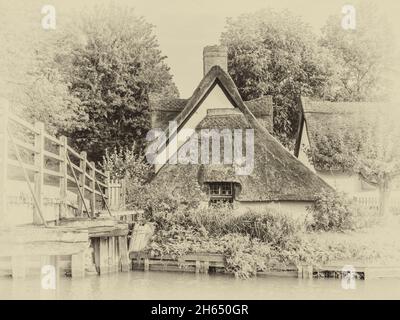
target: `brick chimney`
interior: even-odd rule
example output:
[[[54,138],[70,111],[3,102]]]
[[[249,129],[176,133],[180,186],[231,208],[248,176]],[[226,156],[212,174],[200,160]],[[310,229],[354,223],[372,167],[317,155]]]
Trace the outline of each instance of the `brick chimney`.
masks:
[[[203,67],[204,75],[206,75],[212,67],[216,65],[220,66],[223,70],[227,72],[227,47],[225,46],[221,46],[216,45],[212,46],[206,46],[203,50]]]

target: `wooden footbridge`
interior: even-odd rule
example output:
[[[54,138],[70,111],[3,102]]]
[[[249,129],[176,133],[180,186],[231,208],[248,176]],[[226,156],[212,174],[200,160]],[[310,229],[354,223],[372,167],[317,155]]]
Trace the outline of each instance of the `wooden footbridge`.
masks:
[[[89,162],[84,151],[79,153],[69,146],[66,136],[57,138],[46,133],[43,123],[37,122],[33,125],[10,112],[7,101],[0,100],[0,275],[11,275],[15,277],[23,277],[27,274],[40,271],[43,265],[54,265],[61,274],[70,274],[74,277],[82,276],[89,271],[101,274],[110,272],[125,271],[129,269],[127,246],[128,225],[127,218],[135,214],[124,210],[124,182],[110,181],[109,173],[96,168],[95,162]]]

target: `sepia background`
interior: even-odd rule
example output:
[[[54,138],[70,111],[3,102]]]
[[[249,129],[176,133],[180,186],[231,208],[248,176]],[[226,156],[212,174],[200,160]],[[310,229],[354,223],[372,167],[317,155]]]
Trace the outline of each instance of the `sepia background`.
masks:
[[[171,299],[199,298],[252,299],[310,298],[320,299],[399,298],[400,246],[398,231],[400,208],[399,156],[397,120],[400,114],[400,2],[395,0],[372,1],[306,0],[249,0],[245,1],[185,0],[98,0],[10,1],[0,0],[0,107],[7,105],[12,113],[32,124],[38,120],[44,124],[31,130],[30,141],[36,147],[36,136],[46,131],[50,147],[42,145],[39,153],[54,153],[62,165],[46,162],[47,168],[64,170],[65,175],[45,181],[53,191],[34,190],[43,198],[57,198],[64,191],[62,203],[50,200],[44,213],[51,227],[49,231],[42,228],[21,171],[13,169],[19,181],[7,182],[7,172],[1,171],[0,182],[16,202],[23,201],[25,216],[20,219],[8,213],[8,219],[19,224],[15,230],[0,227],[0,270],[24,277],[26,271],[24,254],[38,251],[36,265],[57,264],[71,279],[57,279],[57,290],[48,292],[37,279],[0,279],[0,298],[81,299]],[[271,137],[262,141],[276,147],[263,151],[279,153],[274,165],[287,164],[289,179],[312,189],[334,181],[345,190],[373,192],[373,205],[363,198],[365,207],[373,207],[373,215],[367,209],[354,219],[346,197],[318,195],[321,206],[314,211],[316,222],[308,224],[309,203],[298,194],[300,206],[307,230],[298,231],[294,221],[282,219],[266,204],[266,219],[255,213],[255,232],[247,230],[247,221],[234,220],[231,210],[211,212],[203,226],[182,225],[179,214],[205,214],[191,209],[200,193],[197,184],[182,210],[167,194],[175,186],[170,181],[185,174],[183,170],[172,176],[160,190],[148,183],[153,176],[143,158],[146,134],[151,127],[152,101],[167,99],[184,105],[203,78],[204,48],[222,43],[231,47],[229,60],[222,49],[222,66],[226,63],[233,81],[245,104],[260,100],[273,111],[265,117]],[[177,227],[180,239],[201,243],[207,234],[205,246],[221,248],[221,238],[236,249],[230,258],[229,272],[248,280],[208,276],[209,262],[190,259],[187,267],[196,274],[132,272],[137,258],[139,268],[150,270],[149,261],[138,255],[128,255],[126,250],[136,253],[127,242],[128,235],[134,239],[133,217],[142,219],[143,211],[153,212],[167,210],[170,220],[154,215],[150,224],[141,220],[134,221],[142,228],[135,235],[149,240],[153,234],[173,234]],[[328,126],[339,142],[318,140],[322,150],[321,163],[326,172],[316,172],[310,163],[304,165],[295,150],[308,134],[303,128],[305,115],[311,120],[307,129],[319,133]],[[275,274],[258,259],[264,254],[269,257],[271,251],[286,260],[301,252],[304,264],[288,270],[279,265],[279,271],[294,278],[255,278],[260,264],[265,268],[267,277]],[[379,197],[377,188],[359,181],[358,173],[341,176],[341,170],[358,169],[360,165],[377,181],[385,181],[386,175],[397,175],[391,195],[391,207]],[[365,279],[369,266],[372,277],[383,274],[395,279],[360,281],[352,291],[338,279],[354,261]],[[91,176],[87,202],[80,200],[79,182],[68,190],[68,179],[73,180],[71,167],[78,170]],[[343,5],[355,5],[357,28],[340,38]],[[297,104],[299,96],[308,96],[338,104],[338,117],[324,118],[326,104],[309,103],[317,109],[305,110],[305,99]],[[324,273],[313,273],[308,257],[327,261],[333,257],[342,259]],[[42,23],[44,5],[53,5],[56,11],[56,27],[45,31]],[[185,250],[187,243],[166,244],[160,235],[153,251]],[[258,217],[267,225],[258,235],[264,247],[250,241],[247,233],[258,232]],[[353,117],[339,109],[342,101],[344,107],[355,105],[364,117]],[[105,74],[117,75],[99,89],[95,77],[105,70]],[[226,96],[216,94],[210,104],[232,107]],[[42,237],[52,242],[44,255],[35,244]],[[104,205],[103,191],[116,201],[96,212],[96,205]],[[252,44],[263,39],[277,48],[276,52]],[[350,134],[365,119],[365,135]],[[182,178],[176,189],[183,192],[193,187]],[[77,204],[69,213],[64,207],[70,195]],[[269,20],[270,35],[261,33],[263,19]],[[365,102],[372,102],[371,114],[361,110]],[[112,276],[78,278],[83,275],[101,275],[104,271]],[[68,152],[76,163],[67,170]],[[66,229],[65,239],[55,231],[58,227]],[[281,191],[278,179],[267,183]],[[106,58],[92,69],[92,59]],[[34,151],[26,157],[36,166]],[[167,230],[154,230],[154,220]],[[96,194],[96,174],[102,186]],[[334,224],[325,217],[333,212]],[[110,217],[115,209],[123,216]],[[181,271],[179,265],[173,265],[170,270]],[[271,222],[276,233],[268,234]],[[254,208],[261,207],[258,200],[253,200]],[[71,235],[69,228],[76,228],[80,231]],[[250,255],[243,246],[253,246]],[[37,185],[36,173],[29,178]],[[260,188],[250,193],[255,199]],[[107,259],[103,260],[102,249],[107,251]],[[13,248],[21,249],[22,254],[16,255]],[[267,167],[279,178],[280,172]],[[125,45],[113,47],[120,39]],[[214,62],[212,46],[209,60]],[[395,213],[384,217],[390,208]],[[284,202],[277,207],[280,215]],[[98,232],[97,236],[89,237],[90,232]],[[121,37],[113,42],[114,33]],[[217,185],[218,193],[225,186]]]

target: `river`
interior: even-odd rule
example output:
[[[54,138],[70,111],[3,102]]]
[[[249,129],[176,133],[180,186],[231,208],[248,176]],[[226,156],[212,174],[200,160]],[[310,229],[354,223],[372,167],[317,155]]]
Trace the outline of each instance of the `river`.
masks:
[[[99,276],[88,276],[82,279],[61,277],[56,284],[56,289],[45,290],[41,288],[41,280],[37,278],[16,279],[6,278],[0,278],[0,299],[137,299],[400,299],[400,279],[386,279],[356,280],[355,289],[343,289],[339,279],[304,279],[281,277],[266,277],[243,280],[227,275],[214,275],[185,273],[152,272],[132,271],[131,272]]]

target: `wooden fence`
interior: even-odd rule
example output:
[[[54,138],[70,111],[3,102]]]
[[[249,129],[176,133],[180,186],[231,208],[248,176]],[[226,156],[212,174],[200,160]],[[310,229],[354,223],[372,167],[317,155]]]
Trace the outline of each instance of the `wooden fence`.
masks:
[[[111,184],[109,173],[98,169],[94,162],[88,162],[85,150],[79,153],[69,146],[65,135],[57,138],[45,132],[43,123],[37,122],[33,125],[10,112],[7,101],[1,99],[0,107],[0,225],[14,219],[9,215],[19,214],[13,211],[9,203],[9,196],[19,187],[15,185],[15,181],[28,187],[29,194],[34,201],[33,224],[47,224],[47,220],[58,220],[64,217],[72,210],[74,216],[86,216],[93,218],[99,211],[106,210],[110,212],[109,207],[115,208],[119,207],[124,199],[120,193],[124,190],[123,184],[115,181]],[[56,218],[46,219],[43,214],[44,199],[49,198],[48,193],[53,193],[49,196],[59,202],[59,212]],[[76,201],[71,200],[71,195],[76,197]]]
[[[356,201],[359,206],[375,212],[379,212],[379,202],[380,204],[379,196],[375,194],[365,193],[366,194],[359,193],[361,194],[356,194],[354,197]],[[398,194],[399,193],[394,193],[391,197],[389,201],[389,211],[396,215],[400,215],[400,198]]]

